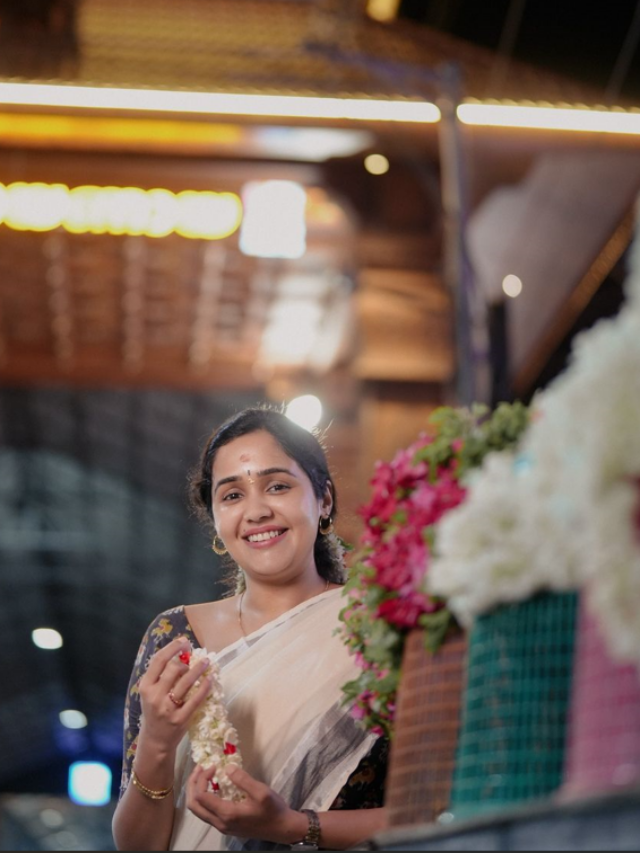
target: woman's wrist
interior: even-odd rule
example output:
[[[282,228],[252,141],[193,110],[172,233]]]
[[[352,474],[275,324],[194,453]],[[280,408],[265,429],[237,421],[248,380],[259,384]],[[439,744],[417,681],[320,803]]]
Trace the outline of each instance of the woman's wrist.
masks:
[[[300,842],[305,836],[308,830],[309,822],[307,815],[294,809],[290,809],[286,816],[282,832],[281,837],[272,840],[278,843],[283,843],[291,845]]]
[[[157,738],[142,725],[138,735],[136,754],[136,758],[143,752],[153,757],[162,764],[166,762],[173,764],[177,748],[177,745],[168,744],[165,740]]]
[[[152,737],[144,737],[142,730],[139,735],[134,761],[132,766],[139,780],[147,787],[154,790],[164,790],[173,785],[175,761],[175,750],[162,743],[156,743]]]

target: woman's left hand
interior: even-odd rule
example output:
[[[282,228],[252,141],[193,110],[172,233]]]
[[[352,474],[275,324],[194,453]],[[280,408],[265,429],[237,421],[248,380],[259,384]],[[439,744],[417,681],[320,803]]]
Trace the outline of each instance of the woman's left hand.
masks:
[[[216,771],[214,766],[207,770],[197,767],[192,774],[187,785],[187,806],[194,815],[219,830],[222,834],[282,843],[293,843],[303,837],[306,831],[307,820],[305,816],[289,807],[285,800],[265,784],[258,781],[241,768],[230,769],[228,776],[247,797],[244,801],[237,803],[224,800],[219,795],[208,790],[209,783]]]

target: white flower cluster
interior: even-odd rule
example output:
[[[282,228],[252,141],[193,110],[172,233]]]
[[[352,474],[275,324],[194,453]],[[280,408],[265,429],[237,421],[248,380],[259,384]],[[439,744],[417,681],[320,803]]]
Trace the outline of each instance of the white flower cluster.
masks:
[[[469,478],[467,498],[460,506],[452,510],[439,522],[436,539],[437,551],[427,578],[429,592],[446,598],[449,607],[462,625],[469,627],[476,615],[487,612],[499,604],[524,600],[543,589],[568,590],[577,584],[579,562],[571,539],[557,522],[560,518],[575,529],[577,520],[568,502],[553,490],[553,480],[537,471],[528,455],[505,452],[489,454],[480,470]]]
[[[227,772],[232,766],[241,767],[242,763],[237,732],[228,719],[219,674],[219,667],[211,655],[208,655],[205,649],[197,648],[192,651],[189,664],[192,667],[205,657],[209,658],[212,677],[211,689],[204,702],[195,713],[190,723],[189,734],[191,745],[191,755],[194,763],[206,769],[216,766],[216,773],[211,782],[212,789],[224,799],[236,802],[243,800],[244,795],[227,776]],[[198,681],[191,690],[196,690],[200,682]]]
[[[475,616],[501,603],[524,599],[541,589],[586,589],[589,603],[613,654],[621,661],[640,663],[640,233],[635,243],[630,274],[627,280],[627,303],[615,319],[602,321],[576,338],[569,367],[535,400],[533,421],[525,435],[518,454],[493,454],[472,476],[466,501],[443,518],[436,533],[437,553],[428,575],[429,592],[446,597],[450,607],[463,624],[469,625]]]

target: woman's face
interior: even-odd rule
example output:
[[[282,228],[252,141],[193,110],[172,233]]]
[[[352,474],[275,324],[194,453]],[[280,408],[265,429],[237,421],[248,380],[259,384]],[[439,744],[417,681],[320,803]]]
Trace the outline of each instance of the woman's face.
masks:
[[[267,577],[284,582],[307,573],[315,573],[314,548],[320,516],[331,511],[330,488],[324,498],[317,498],[307,475],[294,459],[289,457],[269,432],[260,430],[234,440],[220,449],[215,458],[212,474],[212,507],[216,531],[233,559],[251,578]]]

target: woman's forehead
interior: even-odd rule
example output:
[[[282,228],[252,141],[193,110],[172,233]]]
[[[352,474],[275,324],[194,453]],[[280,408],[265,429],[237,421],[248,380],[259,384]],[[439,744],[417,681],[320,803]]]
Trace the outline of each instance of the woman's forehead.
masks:
[[[239,473],[247,469],[258,471],[276,465],[299,469],[297,462],[287,455],[279,443],[269,432],[261,430],[234,439],[220,449],[216,455],[213,468],[216,476],[226,476],[222,472],[232,468],[239,468],[239,471],[229,471],[228,473]]]

